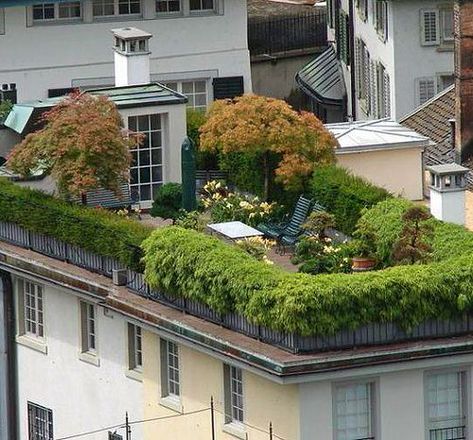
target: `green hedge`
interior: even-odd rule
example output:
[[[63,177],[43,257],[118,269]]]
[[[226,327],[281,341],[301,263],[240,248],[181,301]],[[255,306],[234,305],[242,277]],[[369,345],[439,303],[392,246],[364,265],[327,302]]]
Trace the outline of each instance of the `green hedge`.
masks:
[[[329,212],[336,216],[337,228],[347,234],[352,234],[364,208],[368,208],[387,198],[392,197],[390,193],[383,189],[375,186],[362,178],[354,176],[344,169],[333,166],[318,168],[314,173],[311,184],[311,192],[313,199],[326,207]]]
[[[240,250],[211,237],[193,231],[171,227],[157,230],[144,242],[146,268],[145,275],[151,286],[200,301],[221,313],[235,311],[245,316],[248,320],[274,329],[306,335],[316,334],[324,335],[374,322],[395,322],[407,329],[430,318],[446,318],[458,316],[465,310],[473,310],[473,256],[467,255],[457,258],[425,265],[399,266],[381,271],[359,274],[339,274],[314,276],[303,274],[291,274],[253,259]]]
[[[0,221],[11,222],[19,225],[31,231],[51,236],[71,244],[76,245],[95,253],[116,258],[128,267],[135,268],[139,267],[140,252],[136,250],[145,238],[149,236],[151,229],[135,221],[124,218],[104,210],[84,207],[67,203],[40,192],[21,187],[5,180],[0,178]]]

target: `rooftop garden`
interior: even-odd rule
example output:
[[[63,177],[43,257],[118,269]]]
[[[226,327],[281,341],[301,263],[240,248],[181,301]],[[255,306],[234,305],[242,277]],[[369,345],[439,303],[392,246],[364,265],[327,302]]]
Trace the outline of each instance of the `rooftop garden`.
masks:
[[[300,115],[278,102],[257,98],[250,104],[246,98],[238,100],[239,106],[230,109],[229,103],[217,103],[208,120],[200,118],[197,140],[201,147],[199,161],[212,160],[228,171],[228,181],[239,190],[230,190],[217,181],[204,186],[200,210],[188,213],[179,210],[183,189],[177,184],[163,185],[153,208],[154,214],[173,219],[173,226],[154,229],[132,219],[100,209],[88,208],[0,180],[0,221],[14,223],[24,228],[117,260],[124,266],[144,273],[148,286],[167,294],[199,301],[219,314],[238,313],[253,323],[278,331],[300,335],[331,335],[341,330],[358,328],[371,323],[395,323],[407,331],[425,320],[458,318],[473,309],[473,234],[462,227],[433,220],[424,208],[392,195],[333,165],[334,140],[311,115]],[[33,160],[42,160],[42,142],[49,142],[51,155],[48,165],[52,174],[57,174],[63,190],[80,195],[92,184],[106,184],[112,189],[122,177],[129,160],[126,150],[131,138],[120,130],[117,117],[105,102],[100,101],[95,117],[106,114],[110,129],[98,148],[76,142],[76,131],[68,129],[71,120],[77,120],[84,111],[89,115],[89,98],[71,97],[72,107],[59,107],[46,117],[52,118],[37,138],[30,137],[13,153],[13,164],[22,169],[30,168]],[[256,227],[262,222],[276,222],[292,211],[300,194],[322,206],[322,211],[308,215],[293,257],[303,273],[290,273],[268,262],[264,252],[269,242],[245,240],[232,245],[205,233],[207,223],[237,220]],[[351,262],[356,256],[369,257],[376,262],[376,271],[352,273]],[[355,239],[345,243],[332,243],[325,230],[334,227]],[[49,130],[54,125],[68,135],[69,148],[65,148]],[[85,129],[82,138],[102,131],[99,124]],[[103,161],[100,153],[108,144],[116,152]],[[122,168],[111,173],[114,156],[121,157]],[[80,167],[71,166],[78,157],[84,157]],[[34,159],[28,151],[37,153]]]

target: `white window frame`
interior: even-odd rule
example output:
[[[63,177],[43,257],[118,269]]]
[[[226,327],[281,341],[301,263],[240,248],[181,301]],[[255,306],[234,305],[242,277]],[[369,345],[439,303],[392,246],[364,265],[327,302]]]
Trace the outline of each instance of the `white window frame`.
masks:
[[[180,356],[180,352],[178,344],[174,342],[164,339],[160,339],[161,365],[161,397],[167,399],[171,399],[177,402],[180,402],[181,390]]]
[[[95,304],[80,300],[79,304],[80,306],[80,341],[81,353],[96,356],[98,352],[98,330],[97,307]]]
[[[442,92],[444,90],[451,86],[451,84],[449,85],[445,85],[444,82],[444,78],[449,77],[453,78],[453,85],[455,81],[454,72],[443,72],[441,73],[437,73],[436,78],[437,76],[437,94]]]
[[[55,22],[78,21],[82,20],[83,14],[83,5],[81,1],[75,0],[77,1],[73,1],[62,3],[40,2],[36,3],[31,6],[31,12],[32,22],[35,24],[42,23]],[[52,4],[54,7],[54,18],[48,18],[34,19],[34,10],[35,6],[44,5],[47,4]],[[78,3],[79,5],[80,15],[77,17],[60,17],[59,13],[61,5],[63,7],[72,3]]]
[[[28,432],[28,440],[53,440],[53,433],[54,429],[53,420],[53,412],[52,410],[28,401],[27,404]]]
[[[416,100],[417,106],[420,106],[424,104],[434,97],[437,93],[438,86],[437,81],[437,77],[435,76],[431,76],[433,77],[426,77],[416,78],[415,83],[416,81],[416,88],[415,86],[416,94]],[[430,96],[426,99],[422,99],[421,94],[421,90],[423,81],[424,82],[431,82],[432,84],[431,86],[433,91],[432,96]]]
[[[440,32],[439,17],[439,13],[440,13],[438,9],[420,9],[420,18],[421,44],[424,46],[435,46],[440,44]],[[435,39],[427,39],[426,18],[427,13],[434,19],[434,23]]]
[[[147,113],[145,114],[130,114],[127,118],[127,126],[129,130],[145,134],[147,136],[139,146],[130,150],[133,157],[133,162],[130,168],[130,189],[133,193],[137,187],[139,197],[137,202],[146,204],[152,202],[158,189],[164,182],[166,157],[165,156],[165,144],[166,140],[165,131],[165,118],[163,114],[157,113]],[[143,186],[150,186],[150,199],[142,198],[141,190]],[[153,155],[160,156],[162,162],[153,161]],[[149,182],[141,180],[147,180],[145,169],[149,171]],[[149,154],[149,163],[142,162]],[[136,119],[136,127],[131,122],[131,118]],[[144,123],[145,118],[149,118],[147,124]],[[148,146],[144,145],[148,139]],[[161,171],[159,180],[159,167]]]
[[[458,430],[464,427],[468,428],[469,420],[468,413],[469,400],[468,402],[469,378],[467,372],[461,369],[452,369],[450,370],[445,370],[429,371],[424,374],[424,398],[425,412],[426,434],[426,438],[430,440],[430,436],[431,430]],[[431,390],[431,385],[430,380],[434,377],[440,377],[444,376],[448,383],[448,377],[456,376],[459,383],[459,394],[458,399],[459,413],[457,418],[440,417],[433,419],[430,414],[431,405],[435,404],[431,400],[430,396]],[[447,388],[448,400],[452,394],[448,392],[448,385]],[[440,431],[438,438],[444,438]],[[441,402],[442,405],[452,403],[450,402]],[[462,432],[453,432],[453,434],[459,434]],[[434,433],[434,439],[436,438]]]
[[[155,0],[155,6],[156,14],[158,17],[165,16],[174,16],[183,15],[184,10],[183,9],[183,0],[159,0]],[[170,2],[174,2],[176,1],[179,3],[179,10],[177,11],[169,11],[169,4]],[[158,2],[162,2],[168,5],[167,11],[158,11]]]
[[[142,372],[143,368],[143,349],[142,345],[143,339],[142,328],[139,326],[131,323],[127,323],[128,343],[128,368],[133,371]]]
[[[367,418],[366,424],[368,433],[364,434],[358,434],[365,438],[369,438],[371,437],[376,438],[376,416],[377,418],[376,409],[376,381],[360,381],[362,382],[339,383],[333,385],[332,389],[333,421],[333,440],[339,440],[338,431],[338,422],[341,417],[351,415],[349,414],[341,415],[338,407],[344,403],[338,399],[338,392],[343,389],[347,390],[351,388],[352,392],[356,393],[356,387],[362,387],[366,388],[368,402],[367,403],[368,406],[366,414]]]
[[[143,0],[139,0],[139,3],[140,8],[139,12],[135,13],[120,14],[119,11],[120,0],[113,0],[114,14],[102,15],[96,15],[94,12],[94,5],[92,0],[92,11],[93,19],[96,20],[107,19],[121,17],[138,17],[142,16],[143,12]],[[133,0],[127,0],[130,2],[138,3]],[[113,2],[107,0],[109,3]]]
[[[440,8],[440,27],[441,41],[447,45],[452,45],[454,42],[455,22],[453,8]],[[447,14],[451,14],[452,18],[452,35],[446,36],[445,33],[446,28],[445,23],[445,21]]]
[[[19,278],[17,281],[18,293],[19,328],[18,330],[19,336],[26,336],[26,337],[44,341],[45,337],[44,310],[44,287],[41,285],[26,279]]]
[[[189,79],[175,80],[161,81],[164,85],[179,93],[186,95],[190,99],[186,106],[189,108],[200,109],[204,111],[210,106],[211,102],[210,89],[211,91],[210,80],[207,78],[199,78],[195,79]],[[195,105],[195,99],[196,95],[205,96],[206,102],[205,106],[203,105]],[[205,83],[205,92],[196,92],[196,83],[200,82]],[[193,83],[193,93],[184,93],[184,85],[189,83]]]
[[[191,9],[191,8],[190,4],[192,0],[188,0],[189,4],[189,11],[190,15],[214,14],[218,13],[219,1],[220,0],[211,0],[213,3],[213,7],[208,9]],[[199,1],[201,5],[202,6],[205,1],[210,1],[208,0],[193,0],[195,1]]]

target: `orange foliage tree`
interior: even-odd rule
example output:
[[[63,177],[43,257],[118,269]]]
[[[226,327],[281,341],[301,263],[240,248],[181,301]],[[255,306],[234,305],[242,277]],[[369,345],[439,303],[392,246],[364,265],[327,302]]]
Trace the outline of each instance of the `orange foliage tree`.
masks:
[[[120,185],[124,179],[128,179],[131,160],[130,147],[140,141],[139,135],[127,133],[123,130],[123,121],[113,102],[104,97],[97,97],[89,94],[73,93],[43,115],[44,128],[30,134],[18,145],[14,148],[8,158],[7,165],[14,171],[26,177],[33,170],[40,167],[55,179],[61,193],[69,195],[81,196],[84,203],[86,192],[100,187],[120,194]]]
[[[264,197],[268,198],[269,185],[271,169],[269,159],[270,153],[277,153],[281,158],[275,170],[276,179],[283,183],[286,188],[295,189],[301,188],[303,180],[309,176],[317,166],[334,163],[334,151],[338,143],[331,134],[312,113],[299,113],[292,109],[285,101],[256,95],[245,95],[232,100],[224,100],[216,101],[209,110],[207,122],[200,128],[200,144],[202,150],[226,153],[240,152],[257,153],[263,155],[264,179]]]

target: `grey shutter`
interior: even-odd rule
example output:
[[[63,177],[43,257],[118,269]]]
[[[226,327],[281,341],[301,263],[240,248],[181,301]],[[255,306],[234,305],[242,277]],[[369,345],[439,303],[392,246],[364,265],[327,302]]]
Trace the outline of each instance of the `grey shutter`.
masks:
[[[418,90],[417,92],[418,104],[421,105],[431,99],[435,94],[436,89],[435,84],[435,78],[431,77],[423,78],[418,79]]]
[[[356,88],[356,94],[359,100],[362,96],[362,68],[361,70],[362,64],[362,51],[361,40],[358,38],[356,38],[355,51],[355,66],[356,82],[355,80]]]
[[[233,77],[224,77],[214,78],[213,83],[213,92],[215,100],[220,99],[232,99],[236,97],[244,94],[244,81],[243,76],[237,76]]]
[[[421,17],[421,41],[422,45],[439,45],[440,43],[439,15],[439,11],[434,9],[426,10],[425,9],[420,11]]]
[[[371,116],[376,118],[378,116],[377,111],[378,113],[377,104],[377,89],[376,84],[377,86],[376,73],[376,62],[372,61],[369,66],[370,76],[369,74],[370,82],[369,94],[370,96],[370,112]]]
[[[383,77],[384,87],[385,113],[384,117],[391,117],[391,93],[390,78],[389,74],[385,71],[384,72],[384,79]]]

